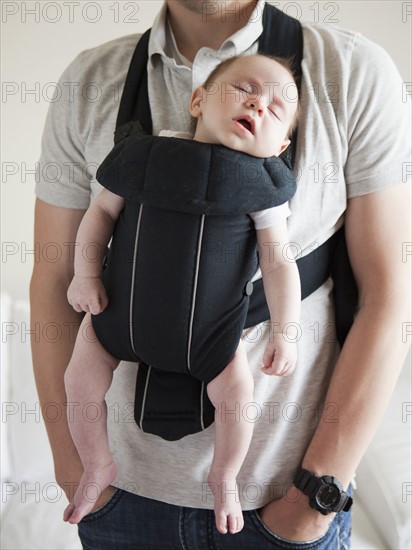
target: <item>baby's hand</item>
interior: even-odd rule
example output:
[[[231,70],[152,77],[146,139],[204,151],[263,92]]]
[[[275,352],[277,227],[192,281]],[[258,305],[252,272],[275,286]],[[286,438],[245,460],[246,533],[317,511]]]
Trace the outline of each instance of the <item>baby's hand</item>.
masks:
[[[292,373],[295,369],[297,358],[297,346],[295,342],[289,342],[282,333],[274,333],[266,346],[263,358],[263,366],[260,370],[267,375],[286,376]]]
[[[70,304],[78,313],[83,311],[95,314],[101,313],[108,306],[108,298],[102,281],[100,277],[88,277],[75,275],[71,283],[67,292],[67,297]]]

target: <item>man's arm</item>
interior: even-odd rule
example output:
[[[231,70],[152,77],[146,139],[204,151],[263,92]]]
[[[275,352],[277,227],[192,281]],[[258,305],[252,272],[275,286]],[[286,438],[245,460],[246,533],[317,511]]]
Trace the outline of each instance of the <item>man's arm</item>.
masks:
[[[50,262],[41,254],[36,257],[30,285],[31,324],[38,323],[42,326],[52,321],[60,326],[62,337],[58,343],[50,343],[44,340],[37,341],[33,338],[31,342],[33,365],[38,394],[42,408],[49,402],[57,403],[61,412],[60,420],[44,418],[54,460],[56,480],[69,497],[73,495],[75,486],[78,482],[83,470],[81,462],[69,432],[66,410],[66,395],[64,387],[64,373],[71,357],[75,339],[82,315],[75,312],[68,302],[66,293],[73,274],[74,249],[77,231],[86,210],[69,209],[53,206],[36,199],[34,237],[40,251],[50,242],[57,243],[62,253],[61,258],[58,262]],[[96,506],[107,499],[113,490],[109,488],[100,498]]]
[[[359,290],[360,302],[359,311],[337,363],[326,400],[337,404],[339,408],[339,421],[337,430],[321,421],[318,429],[304,458],[304,466],[315,471],[330,470],[347,487],[381,420],[404,362],[409,346],[402,338],[403,323],[410,321],[410,262],[405,262],[402,256],[403,246],[410,241],[410,184],[403,184],[351,199],[348,204],[345,223],[348,252]]]
[[[410,320],[410,265],[402,259],[402,246],[410,240],[410,188],[408,184],[401,184],[349,200],[345,220],[346,235],[349,255],[360,293],[360,308],[335,368],[326,398],[326,403],[334,403],[339,412],[339,422],[331,423],[322,418],[302,462],[303,467],[319,475],[332,474],[347,487],[381,420],[406,356],[409,345],[402,340],[402,325]],[[271,530],[287,539],[297,541],[309,540],[318,537],[326,530],[333,515],[324,516],[309,507],[308,498],[302,495],[295,503],[287,496],[269,504],[262,511],[262,518]],[[296,488],[289,493],[296,495]]]

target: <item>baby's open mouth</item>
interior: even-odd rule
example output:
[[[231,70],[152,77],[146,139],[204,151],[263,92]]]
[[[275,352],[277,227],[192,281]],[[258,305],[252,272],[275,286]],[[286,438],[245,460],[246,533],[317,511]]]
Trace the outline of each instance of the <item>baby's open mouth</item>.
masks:
[[[238,118],[240,119],[236,119],[236,122],[243,126],[243,127],[253,135],[254,135],[254,130],[253,125],[251,121],[245,118]]]

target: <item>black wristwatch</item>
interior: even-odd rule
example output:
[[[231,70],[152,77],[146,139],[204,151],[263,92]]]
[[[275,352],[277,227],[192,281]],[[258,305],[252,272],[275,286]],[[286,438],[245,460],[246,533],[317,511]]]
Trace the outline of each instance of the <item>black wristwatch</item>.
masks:
[[[352,498],[344,491],[340,482],[332,476],[326,475],[320,477],[302,468],[299,468],[294,479],[294,485],[308,497],[310,506],[324,515],[334,512],[349,511],[353,502]]]

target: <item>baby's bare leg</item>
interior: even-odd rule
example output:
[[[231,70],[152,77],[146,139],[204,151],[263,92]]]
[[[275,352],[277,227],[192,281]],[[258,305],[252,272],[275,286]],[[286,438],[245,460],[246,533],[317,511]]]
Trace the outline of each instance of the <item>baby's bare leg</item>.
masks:
[[[84,470],[79,486],[72,500],[64,512],[64,520],[73,523],[78,523],[85,515],[91,511],[101,492],[113,482],[117,474],[116,468],[110,451],[107,430],[107,409],[105,401],[105,396],[111,384],[114,369],[118,366],[119,361],[110,355],[99,342],[91,323],[91,315],[87,312],[80,326],[72,357],[65,373],[65,385],[67,394],[69,427],[74,442],[81,458]]]
[[[209,486],[214,495],[215,513],[217,530],[224,534],[228,531],[235,533],[241,530],[244,524],[236,483],[236,478],[249,448],[254,425],[242,417],[242,411],[245,404],[253,400],[253,379],[243,345],[241,341],[232,360],[224,370],[208,384],[207,389],[209,398],[215,407],[215,444],[213,460],[208,479]]]

